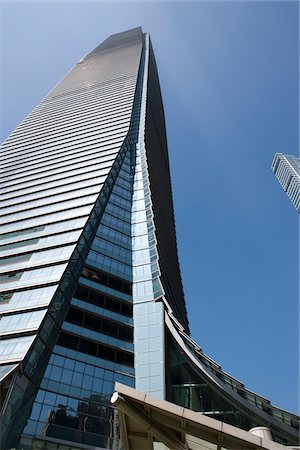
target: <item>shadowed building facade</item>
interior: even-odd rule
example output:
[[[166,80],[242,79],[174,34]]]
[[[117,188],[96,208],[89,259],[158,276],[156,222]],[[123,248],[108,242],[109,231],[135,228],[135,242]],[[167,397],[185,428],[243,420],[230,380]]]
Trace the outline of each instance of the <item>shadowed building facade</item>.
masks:
[[[39,449],[120,448],[118,416],[109,401],[116,381],[246,430],[259,425],[269,426],[276,441],[290,445],[297,443],[298,416],[272,406],[268,400],[247,390],[242,383],[223,372],[219,365],[206,356],[190,336],[178,260],[164,115],[157,70],[149,35],[138,28],[112,36],[76,64],[66,76],[23,121],[2,145],[1,172],[1,202],[2,210],[0,242],[1,285],[0,308],[0,363],[2,426],[2,448]]]

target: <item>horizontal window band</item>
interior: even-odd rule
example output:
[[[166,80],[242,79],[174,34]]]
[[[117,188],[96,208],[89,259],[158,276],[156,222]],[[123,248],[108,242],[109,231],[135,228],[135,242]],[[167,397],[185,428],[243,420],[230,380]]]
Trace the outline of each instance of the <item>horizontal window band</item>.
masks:
[[[69,258],[65,259],[67,258],[57,261],[48,262],[37,264],[37,265],[33,267],[31,266],[19,268],[15,268],[10,270],[6,270],[0,273],[0,281],[1,285],[6,283],[1,281],[2,277],[4,278],[5,276],[12,277],[11,281],[13,281],[13,277],[14,275],[18,276],[18,274],[22,274],[26,272],[33,271],[50,267],[53,267],[63,265],[69,262]]]
[[[131,234],[131,226],[129,230],[130,231],[120,230],[122,231],[116,230],[112,227],[114,226],[110,226],[101,221],[101,223],[99,226],[95,236],[100,237],[105,237],[109,236],[109,232],[115,233],[112,239],[122,240],[123,237],[126,241],[130,240],[130,242],[132,237]],[[118,235],[122,235],[120,236],[118,238]]]
[[[100,231],[96,233],[92,246],[91,250],[99,251],[98,249],[99,245],[98,246],[99,242],[103,242],[117,247],[129,253],[130,252],[131,254],[132,248],[131,236],[129,236],[129,239],[124,240],[120,239],[120,237],[106,234],[101,232],[101,229]],[[104,247],[102,251],[105,251]],[[123,234],[123,236],[127,236],[125,235]],[[102,249],[100,245],[101,251]]]
[[[93,314],[90,312],[83,309],[79,309],[71,305],[69,308],[65,321],[94,331],[112,336],[118,339],[124,340],[133,343],[133,326],[120,322],[99,314]]]
[[[53,352],[55,355],[59,355],[65,358],[77,361],[83,362],[96,367],[101,368],[124,375],[133,379],[134,381],[134,367],[130,367],[123,365],[110,363],[108,366],[108,362],[100,358],[90,357],[83,353],[78,352],[73,350],[69,350],[65,347],[55,345]],[[51,390],[49,387],[47,390]]]
[[[47,135],[47,139],[42,140],[40,139],[36,139],[36,142],[29,142],[28,144],[22,145],[20,152],[17,153],[17,155],[11,153],[11,159],[20,154],[24,154],[23,152],[29,149],[34,151],[37,148],[49,148],[54,146],[57,144],[66,142],[66,143],[74,141],[82,141],[82,139],[91,136],[100,136],[109,132],[125,128],[127,128],[130,122],[130,116],[128,116],[116,121],[107,123],[107,126],[96,125],[87,128],[77,129],[70,131],[66,127],[65,132],[56,133],[55,137]],[[5,171],[6,173],[10,171]]]
[[[22,289],[20,290],[39,288],[44,286],[46,282],[45,280],[40,280],[33,282],[35,281],[27,280],[26,280],[25,284],[23,279],[23,282],[22,280],[20,281],[24,284],[18,283],[19,280],[17,280],[14,286],[15,287],[3,287],[2,291],[5,293],[11,291],[13,288],[15,292],[17,287],[18,288]],[[60,282],[61,276],[55,276],[57,277],[52,277],[51,281],[55,283],[56,284]]]
[[[112,263],[117,263],[124,267],[122,268],[131,274],[132,272],[132,261],[130,249],[125,251],[130,255],[124,256],[118,254],[114,251],[108,249],[104,249],[100,247],[97,248],[95,245],[92,245],[90,252],[86,260],[86,265],[92,266],[98,270],[104,270],[109,271],[103,268],[103,261],[100,264],[100,260],[109,260],[111,264]],[[121,277],[120,273],[114,275]],[[114,245],[115,247],[120,248],[118,245]],[[132,277],[130,274],[130,278],[129,283]],[[125,275],[123,279],[126,279]]]
[[[76,137],[65,139],[60,140],[62,141],[53,142],[53,144],[49,143],[44,145],[37,145],[38,149],[46,153],[58,150],[72,148],[80,148],[86,145],[94,143],[99,143],[100,145],[104,145],[107,143],[113,142],[112,140],[117,138],[122,135],[124,136],[128,133],[129,125],[129,121],[126,125],[108,128],[105,131],[96,133],[87,133],[87,135],[82,135],[80,138]],[[10,161],[13,158],[19,158],[20,156],[27,155],[31,153],[38,155],[37,151],[33,150],[34,146],[30,146],[30,151],[27,153],[26,149],[22,150],[17,154],[10,157]]]
[[[133,327],[132,307],[131,309],[131,313],[127,314],[123,314],[119,309],[115,311],[112,306],[110,309],[99,304],[91,303],[86,300],[82,300],[77,298],[73,295],[70,305],[74,307],[78,310],[93,315],[106,318],[113,321],[119,323],[127,325],[125,326]],[[102,296],[106,296],[103,293]]]
[[[118,313],[127,317],[132,318],[133,316],[133,305],[132,301],[121,299],[117,297],[102,291],[99,289],[92,288],[79,283],[73,296],[74,299],[77,299],[92,305],[98,306],[104,308],[109,311]]]
[[[131,239],[131,226],[128,222],[122,221],[122,224],[125,224],[125,230],[122,226],[122,230],[119,223],[118,225],[117,225],[113,223],[109,223],[106,221],[102,219],[101,224],[107,228],[108,228],[114,232],[119,233]],[[116,217],[109,215],[111,214],[104,213],[104,215],[107,214],[105,215],[112,217],[114,220],[115,218]],[[99,237],[99,236],[96,232],[96,236]],[[128,225],[128,229],[127,227]]]
[[[1,294],[12,294],[25,291],[31,290],[34,288],[41,288],[53,286],[57,285],[58,287],[59,280],[57,280],[55,281],[43,282],[39,284],[33,285],[24,286],[20,287],[17,286],[13,288],[7,289],[0,289],[2,290]],[[0,304],[1,306],[1,301]]]
[[[68,239],[65,241],[60,240],[56,243],[55,240],[55,235],[50,237],[55,241],[53,243],[49,243],[49,236],[28,240],[29,241],[36,241],[34,242],[30,242],[22,241],[10,244],[5,245],[0,247],[0,258],[7,258],[19,255],[28,254],[30,253],[33,254],[48,250],[54,250],[63,247],[76,244],[79,238]],[[71,231],[68,231],[64,234],[68,235]],[[57,234],[57,236],[61,236],[61,234]],[[3,251],[2,247],[6,247]],[[13,245],[17,243],[19,245]]]
[[[0,335],[1,341],[5,341],[6,339],[10,339],[22,337],[31,336],[31,335],[35,336],[39,327],[37,326],[30,329],[25,329],[21,330],[4,332],[0,332]]]
[[[33,249],[26,251],[26,246],[22,247],[20,246],[16,249],[17,253],[9,255],[2,256],[0,252],[0,267],[5,264],[6,259],[9,263],[9,259],[13,265],[14,261],[12,258],[22,257],[28,255],[32,256],[39,253],[50,250],[63,249],[64,247],[73,246],[78,242],[78,239],[75,240],[70,240],[64,243],[61,242],[56,244],[50,245],[52,244],[39,247],[33,250]],[[24,259],[24,262],[28,260],[28,262],[30,258],[26,259]],[[38,242],[41,239],[37,239]],[[48,262],[44,264],[48,265]],[[1,248],[0,246],[0,250],[1,252]],[[33,268],[33,266],[30,267]]]
[[[132,295],[132,283],[130,283],[126,280],[116,277],[110,274],[94,268],[90,266],[86,266],[82,271],[81,276],[104,285],[112,289],[117,290],[128,295]]]
[[[89,107],[83,102],[83,107],[77,110],[71,107],[68,115],[65,109],[59,114],[52,114],[46,119],[44,121],[40,120],[36,120],[37,125],[27,118],[25,119],[28,130],[32,130],[32,134],[36,134],[39,130],[48,129],[49,127],[56,127],[57,123],[59,125],[66,123],[67,127],[68,122],[78,118],[82,117],[92,118],[97,115],[97,117],[105,116],[110,117],[116,116],[119,112],[118,107],[123,108],[125,104],[130,112],[132,102],[130,97],[126,96],[122,98],[122,95],[118,95],[118,101],[111,101],[105,105],[99,104],[99,100],[89,104]],[[11,135],[11,142],[13,138],[17,138],[17,133],[21,135],[17,140],[22,140],[22,135],[24,129],[25,122],[18,126],[13,135]],[[2,145],[3,150],[13,149],[14,147],[13,142],[9,144],[7,139]],[[114,110],[114,115],[109,113]],[[41,125],[45,122],[45,126]]]
[[[1,177],[0,181],[3,186],[4,186],[8,185],[6,183],[13,181],[18,178],[18,174],[14,175],[6,176]],[[125,127],[120,127],[118,128],[118,132],[117,134],[121,133],[123,134],[124,132],[124,138],[126,134],[124,131],[126,128],[127,130],[127,126]],[[23,174],[24,172],[22,173],[21,177],[19,174],[19,178],[29,177],[28,176],[28,174]],[[54,165],[54,169],[56,164],[52,164],[48,166],[50,167],[53,165]],[[47,170],[43,170],[42,172],[50,171],[48,168]],[[83,141],[81,140],[77,143],[83,143]],[[81,157],[84,158],[84,155]],[[124,130],[123,131],[119,131],[122,130]],[[27,170],[25,171],[26,173],[27,171]],[[34,173],[33,171],[32,173]]]
[[[74,181],[46,189],[40,189],[34,192],[16,196],[2,201],[3,208],[12,207],[29,203],[33,201],[37,201],[43,199],[48,199],[55,196],[70,192],[70,188],[74,192],[83,189],[91,188],[96,184],[100,186],[105,182],[106,176],[93,175],[95,176],[90,176],[85,179],[75,182]],[[71,186],[77,186],[77,188],[73,190]]]
[[[63,131],[74,130],[79,130],[86,127],[91,127],[92,125],[105,126],[110,123],[114,123],[120,120],[131,116],[130,104],[126,98],[124,101],[121,101],[116,105],[105,110],[98,108],[89,108],[82,111],[80,115],[74,114],[56,121],[49,121],[43,126],[38,126],[32,127],[32,131],[22,132],[21,131],[17,134],[11,135],[11,139],[12,143],[8,145],[6,140],[1,146],[3,150],[7,152],[7,155],[12,154],[14,149],[19,149],[21,145],[32,142],[42,140],[53,132],[56,134]],[[4,164],[9,165],[9,161]],[[3,162],[0,167],[4,166]],[[20,153],[19,151],[14,153]]]
[[[116,90],[122,90],[131,88],[135,88],[136,82],[137,73],[138,72],[134,71],[112,79],[106,80],[101,79],[101,81],[97,79],[96,83],[90,83],[93,85],[89,87],[82,87],[82,82],[78,82],[78,86],[81,86],[81,88],[76,90],[69,90],[57,95],[53,95],[55,91],[54,91],[41,102],[38,106],[40,108],[45,105],[45,106],[61,102],[61,100],[66,100],[69,96],[72,103],[72,99],[77,97],[90,98],[95,98],[96,95],[102,96],[109,92],[116,92]],[[131,85],[126,88],[124,86],[124,81]]]
[[[59,149],[50,153],[52,154],[50,156],[48,151],[42,151],[40,156],[36,151],[32,153],[37,156],[33,157],[32,156],[31,152],[28,157],[22,158],[18,158],[18,162],[13,164],[9,164],[4,167],[3,173],[6,173],[10,171],[21,169],[27,165],[34,166],[41,163],[45,161],[54,161],[64,156],[81,153],[82,151],[78,150],[78,146],[72,147],[66,152]],[[118,147],[117,143],[112,143],[108,145],[106,144],[100,146],[96,144],[88,148],[89,151],[96,150],[100,152],[108,152],[113,149]],[[121,139],[118,140],[122,143]]]
[[[77,184],[81,182],[93,182],[97,180],[97,182],[103,184],[108,176],[104,175],[94,174],[98,172],[87,172],[85,175],[84,173],[78,176],[84,175],[88,178],[84,178],[78,181],[73,179],[77,176],[66,177],[62,180],[55,180],[53,182],[59,181],[61,184],[64,179],[65,183],[50,187],[43,188],[42,186],[47,185],[47,182],[40,185],[38,190],[32,190],[27,188],[30,192],[22,194],[22,192],[16,191],[20,194],[6,199],[2,202],[3,204],[4,201],[10,204],[16,205],[23,202],[21,199],[31,195],[36,195],[39,197],[32,197],[29,201],[36,199],[42,198],[46,198],[50,197],[55,194],[50,193],[57,189],[61,189],[56,193],[61,193],[65,192],[65,189],[71,188],[72,185]],[[13,200],[18,200],[14,203],[10,202]]]
[[[93,195],[84,196],[69,200],[57,202],[44,206],[46,207],[40,206],[28,210],[28,214],[22,217],[18,217],[14,218],[13,213],[5,215],[3,220],[9,220],[4,222],[0,222],[1,226],[8,225],[12,225],[18,222],[26,220],[30,220],[39,217],[46,216],[50,214],[59,213],[66,211],[72,210],[74,208],[92,205],[96,202],[98,194],[91,194]],[[56,205],[61,208],[50,210],[43,212],[43,208],[51,207]],[[85,203],[78,204],[76,203],[72,205],[71,203],[80,200],[78,199],[82,199]],[[33,215],[29,215],[29,211],[33,211]],[[41,208],[40,213],[37,209]],[[96,197],[94,200],[94,195]]]
[[[109,254],[108,256],[103,253],[102,254],[94,252],[91,252],[86,260],[86,264],[98,270],[102,270],[103,271],[108,272],[114,276],[119,277],[126,280],[130,283],[132,282],[132,268],[131,264],[127,264],[115,258],[112,258]],[[85,280],[95,285],[96,290],[102,284],[98,282],[86,279],[82,277],[81,280]],[[92,284],[86,283],[90,286]]]
[[[101,234],[101,231],[100,234],[96,233],[95,238],[96,240],[96,238],[102,241],[104,241],[110,244],[112,244],[121,248],[127,251],[131,252],[132,248],[131,241],[131,239],[129,243],[123,242],[119,239],[113,236],[110,236],[105,234]],[[93,250],[94,241],[91,249]],[[122,234],[125,236],[127,235]],[[0,250],[1,252],[1,247]]]
[[[41,190],[48,190],[56,187],[74,183],[79,179],[81,181],[85,179],[85,178],[80,179],[79,177],[87,177],[94,173],[95,178],[97,173],[100,180],[103,176],[105,181],[107,175],[97,171],[103,170],[101,167],[89,164],[84,166],[77,170],[76,174],[73,170],[69,172],[62,173],[60,172],[55,174],[48,177],[43,177],[41,183],[39,179],[29,180],[33,183],[21,182],[22,187],[19,185],[13,185],[19,187],[14,190],[7,190],[1,197],[6,196],[4,199],[7,201],[7,195],[18,192],[19,196],[25,195],[27,192],[31,193],[35,193],[39,191],[42,186],[49,186]],[[14,196],[8,198],[16,198]],[[35,188],[37,190],[32,190]],[[103,168],[106,169],[107,167]]]
[[[29,252],[21,254],[7,256],[1,257],[0,255],[0,267],[3,265],[9,264],[13,264],[17,262],[22,262],[29,261],[33,253],[32,252]]]
[[[2,247],[0,244],[0,253],[3,252],[16,249],[19,249],[20,247],[37,244],[39,242],[39,238],[33,238],[27,240],[11,243],[2,245]],[[18,251],[20,250],[16,250]]]
[[[36,224],[36,226],[45,226],[50,225],[59,224],[73,220],[85,218],[87,219],[90,213],[91,212],[87,212],[83,211],[80,214],[80,210],[83,210],[82,206],[78,206],[80,207],[72,208],[68,210],[61,211],[57,213],[50,213],[42,216],[43,220],[44,223]],[[26,220],[21,220],[19,221],[14,223],[17,228],[18,229],[14,228],[13,229],[7,232],[3,233],[3,235],[5,234],[6,235],[10,233],[15,233],[18,230],[18,231],[22,231],[25,229],[31,228],[29,224],[28,223],[26,227],[25,223],[22,225],[25,225],[24,227],[20,228],[20,222],[26,222]],[[75,216],[71,217],[58,217],[50,218],[50,221],[48,216],[52,216],[58,214],[61,216],[61,212],[70,212],[74,210],[78,210],[77,214]],[[86,205],[84,208],[88,206],[92,206],[93,204],[92,202],[90,205]],[[27,220],[30,222],[34,218],[32,218]],[[41,216],[37,216],[38,218]],[[1,234],[0,237],[1,239]]]
[[[59,122],[58,118],[61,112],[61,119],[64,120],[68,117],[76,117],[79,112],[85,112],[87,116],[90,112],[97,111],[104,114],[107,111],[114,110],[113,106],[118,107],[126,102],[131,110],[135,91],[134,87],[130,87],[125,90],[115,91],[106,95],[98,97],[92,97],[89,101],[86,96],[82,99],[79,98],[77,102],[64,102],[64,108],[61,104],[58,109],[54,107],[49,108],[44,104],[38,104],[39,109],[36,109],[29,113],[23,121],[18,126],[15,131],[15,133],[19,132],[30,131],[30,127],[37,127],[40,129],[44,128],[49,123],[55,124]],[[11,135],[12,140],[13,135]]]
[[[112,334],[105,333],[93,330],[89,328],[72,323],[68,321],[64,321],[62,325],[61,331],[69,333],[80,338],[86,339],[97,344],[104,345],[116,349],[127,352],[133,353],[133,343],[127,340],[123,339],[118,339]]]
[[[5,233],[0,235],[0,240],[8,238],[13,235],[14,236],[15,236],[17,232],[18,237],[20,235],[25,235],[32,232],[41,231],[45,229],[45,226],[39,225],[41,226],[33,227],[29,228],[25,230],[23,230],[16,232]]]
[[[99,96],[92,95],[88,96],[86,92],[81,96],[77,96],[77,100],[76,104],[80,107],[83,105],[90,107],[97,104],[103,108],[110,105],[114,102],[116,103],[119,99],[127,98],[129,99],[134,96],[135,90],[135,86],[129,86],[125,89],[120,86],[115,86],[114,90],[104,93],[99,92]],[[19,126],[23,128],[26,124],[25,122],[31,121],[40,122],[45,118],[45,122],[49,117],[53,117],[56,111],[61,111],[67,115],[70,112],[74,111],[72,98],[69,102],[66,98],[63,102],[57,102],[58,107],[55,107],[55,103],[52,101],[52,105],[41,102],[33,109]]]
[[[43,305],[39,305],[28,307],[24,307],[23,305],[22,309],[13,309],[9,310],[1,311],[1,317],[13,316],[16,315],[29,313],[34,312],[43,311],[47,311],[49,304],[50,303],[48,303]]]
[[[48,207],[55,205],[59,205],[65,202],[68,202],[89,196],[95,194],[99,194],[103,186],[103,183],[97,184],[86,187],[83,187],[80,189],[72,191],[66,191],[38,199],[37,198],[29,201],[20,203],[22,209],[18,208],[16,204],[15,204],[10,207],[8,206],[3,209],[2,217],[15,216],[16,218],[18,214],[23,214],[26,210],[28,213],[28,217],[31,217],[30,212],[38,208]],[[85,191],[90,190],[90,193]]]
[[[82,230],[84,225],[80,225],[75,226],[74,221],[78,220],[76,219],[71,219],[59,221],[49,224],[49,226],[54,227],[57,223],[58,228],[57,230],[47,231],[47,224],[34,227],[30,227],[22,230],[18,230],[7,233],[0,235],[0,243],[7,239],[11,239],[13,240],[6,243],[4,241],[3,245],[8,245],[15,242],[22,242],[22,236],[25,241],[28,237],[27,234],[33,234],[33,239],[41,239],[59,235],[61,234],[70,233],[70,231],[74,231]],[[62,223],[67,225],[70,224],[70,228],[61,228]]]
[[[21,184],[31,182],[38,181],[46,179],[49,181],[50,177],[64,175],[66,176],[64,169],[66,168],[64,167],[71,167],[67,163],[66,166],[62,167],[61,167],[54,172],[51,171],[43,172],[43,176],[34,176],[33,178],[23,177],[28,179],[20,183],[15,183],[6,185],[5,187],[8,188],[14,186],[20,186]],[[84,165],[77,164],[73,164],[74,167],[67,171],[67,173],[74,172],[74,171],[92,167],[94,171],[95,169],[95,164],[99,165],[98,171],[99,170],[109,169],[116,158],[112,158],[112,159],[103,163],[95,161],[88,160],[89,163]],[[76,176],[79,173],[75,173]],[[80,166],[79,168],[77,167]]]
[[[116,230],[119,230],[119,228],[128,226],[130,230],[129,232],[131,232],[131,220],[127,220],[127,218],[123,217],[122,218],[117,214],[111,211],[105,211],[104,214],[105,217],[102,219],[103,221],[102,223],[107,226]],[[112,223],[108,222],[108,218],[109,219],[112,218],[112,222]],[[114,221],[115,221],[119,222],[117,224],[113,223]]]
[[[22,150],[22,151],[15,152],[15,156],[14,155],[14,153],[10,152],[9,151],[3,144],[2,147],[5,152],[6,149],[7,157],[8,158],[3,158],[3,161],[10,161],[0,165],[2,166],[0,167],[10,165],[12,156],[13,156],[17,158],[24,155],[28,155],[32,153],[31,151],[26,151]],[[94,112],[93,116],[89,116],[89,120],[94,122],[96,118],[97,120],[98,114]],[[66,124],[62,127],[61,128],[63,129],[68,126],[68,121],[66,118]],[[20,148],[22,148],[22,139],[20,136],[20,145],[21,143]],[[78,119],[78,123],[80,123],[81,115],[79,115]],[[74,123],[72,122],[77,123],[77,121],[75,122],[71,120],[71,124]],[[115,112],[114,117],[118,117]],[[16,148],[13,144],[12,148]],[[48,133],[51,129],[51,128],[47,131]],[[22,160],[25,158],[19,158]],[[119,114],[119,111],[116,112]],[[58,122],[61,123],[61,122],[62,121]],[[36,135],[37,131],[35,134]],[[35,152],[36,154],[36,149]]]
[[[46,164],[40,167],[35,168],[31,168],[19,174],[17,173],[12,176],[11,175],[9,180],[0,180],[5,183],[12,182],[16,180],[21,180],[21,182],[27,179],[30,181],[34,179],[33,176],[40,174],[47,174],[51,175],[60,172],[55,172],[65,167],[70,168],[72,171],[75,167],[83,165],[87,162],[104,166],[104,169],[110,161],[114,161],[119,151],[117,150],[106,155],[101,155],[101,153],[95,153],[84,155],[79,158],[73,157],[69,159],[67,158],[61,158],[59,161],[49,165]],[[31,179],[28,178],[30,174]],[[41,176],[44,177],[44,175]]]
[[[39,105],[44,104],[49,104],[70,98],[71,101],[73,97],[84,96],[95,97],[97,92],[101,95],[106,92],[113,91],[117,89],[125,89],[124,83],[126,83],[135,86],[138,73],[136,67],[132,67],[125,71],[123,71],[120,67],[118,72],[114,73],[111,72],[108,78],[99,77],[97,71],[97,65],[92,69],[88,69],[90,86],[82,86],[82,79],[81,77],[82,73],[76,66],[68,76],[68,84],[64,83],[64,81],[45,97]]]
[[[96,145],[92,147],[84,150],[84,152],[78,150],[77,146],[74,147],[73,151],[65,152],[58,151],[56,155],[49,157],[49,153],[46,153],[42,158],[38,158],[34,159],[30,158],[23,164],[17,164],[8,170],[2,172],[6,176],[9,174],[19,173],[18,174],[29,170],[28,167],[37,168],[43,166],[43,167],[52,165],[62,160],[70,160],[81,154],[81,156],[86,156],[84,155],[100,152],[98,153],[110,155],[108,154],[119,147],[118,145],[104,146],[100,146]]]
[[[99,149],[108,145],[116,144],[116,146],[124,141],[124,132],[120,132],[110,136],[105,136],[105,138],[101,137],[95,137],[95,139],[89,139],[86,141],[78,143],[72,143],[65,146],[59,146],[55,149],[52,148],[50,152],[49,149],[50,148],[42,149],[41,153],[45,156],[56,153],[60,153],[64,151],[70,151],[83,150],[87,148],[95,148],[92,146],[99,146]],[[36,155],[38,154],[36,151],[32,153]]]
[[[122,219],[114,215],[110,212],[109,213],[105,211],[102,218],[102,222],[101,223],[114,230],[119,231],[121,230],[121,232],[125,233],[124,227],[125,229],[126,227],[126,232],[128,229],[128,235],[131,236],[131,221],[128,221],[123,218]],[[116,220],[119,223],[115,223]]]
[[[11,152],[7,149],[3,148],[3,150],[6,152],[3,154],[7,154],[7,157],[3,159],[4,163],[4,164],[1,165],[6,167],[13,163],[14,159],[12,158],[16,159],[20,157],[22,161],[26,156],[33,153],[31,149],[31,145],[29,148],[24,148],[24,146],[22,143],[23,139],[20,138],[20,144],[17,148],[17,146],[12,146],[13,149],[21,149],[15,152]],[[124,118],[124,114],[115,114],[116,120],[114,120],[108,121],[108,125],[109,123],[113,125],[115,121],[121,116],[125,119],[128,114],[129,118],[131,116],[127,113]],[[62,131],[63,130],[68,126],[67,120],[65,127],[61,127]],[[39,150],[38,149],[36,145],[34,145],[35,150],[34,154],[35,153]],[[95,118],[93,118],[94,121],[97,120],[97,114],[95,114]],[[29,146],[31,141],[29,138],[28,141]],[[37,139],[37,144],[40,140],[41,139]],[[48,133],[51,132],[51,127],[48,132]],[[41,144],[37,146],[41,148]],[[75,129],[79,128],[80,130],[80,127],[76,127]],[[36,133],[36,136],[38,136],[38,133]],[[130,120],[128,117],[128,121]],[[46,147],[45,145],[42,146]],[[7,161],[9,162],[4,162]]]
[[[134,360],[134,354],[127,351],[108,346],[103,344],[97,343],[81,337],[73,335],[64,331],[61,331],[57,343],[57,345],[88,354],[97,357],[101,357],[102,359],[106,359],[115,363],[127,365],[133,368]]]
[[[39,159],[39,162],[46,160],[49,155],[54,155],[53,160],[57,159],[60,160],[62,155],[69,156],[80,154],[85,154],[86,151],[98,151],[103,154],[109,155],[115,151],[117,152],[121,146],[124,140],[123,133],[119,134],[119,132],[116,137],[107,140],[97,139],[86,144],[84,143],[79,146],[77,144],[73,144],[70,146],[59,148],[50,152],[47,150],[42,152],[43,157]]]

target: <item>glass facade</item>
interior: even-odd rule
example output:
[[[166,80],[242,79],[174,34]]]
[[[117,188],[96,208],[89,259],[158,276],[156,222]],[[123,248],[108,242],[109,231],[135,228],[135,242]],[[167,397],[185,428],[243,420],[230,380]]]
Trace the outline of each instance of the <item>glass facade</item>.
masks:
[[[130,212],[132,192],[132,171],[129,157],[125,157],[106,208],[110,210],[110,217],[115,220],[108,222],[105,215],[98,228],[83,269],[79,283],[73,297],[55,347],[43,377],[28,423],[24,430],[24,434],[36,436],[42,435],[106,448],[112,448],[114,438],[113,427],[114,413],[109,401],[113,388],[114,382],[118,381],[134,387],[132,298],[132,273]],[[114,213],[111,207],[121,203],[124,213],[121,218],[119,212]],[[120,186],[121,179],[127,181],[130,185],[126,188]]]
[[[1,199],[3,207],[0,237],[0,359],[2,426],[1,448],[36,449],[120,448],[118,415],[109,402],[116,381],[246,429],[256,424],[267,424],[277,440],[291,445],[296,442],[297,417],[273,407],[267,400],[246,390],[242,384],[228,375],[202,352],[190,337],[178,260],[164,117],[157,70],[149,36],[139,28],[112,36],[75,65],[71,71],[29,115],[2,145]]]
[[[112,439],[111,422],[114,415],[108,402],[116,380],[134,386],[131,225],[131,205],[134,165],[132,161],[139,107],[137,84],[142,47],[142,32],[138,30],[127,35],[121,45],[112,44],[110,51],[103,50],[103,45],[79,62],[65,78],[32,112],[3,144],[2,173],[1,181],[3,206],[0,240],[0,277],[1,289],[0,304],[1,362],[23,362],[23,374],[16,372],[9,378],[13,389],[4,401],[4,444],[13,446],[23,433],[28,448],[33,448],[31,442],[35,435],[106,447],[108,439]],[[17,407],[23,407],[21,417],[16,419]],[[17,383],[17,377],[21,379],[21,389]]]
[[[287,194],[299,214],[300,212],[300,158],[292,155],[285,155],[281,153],[276,153],[273,160],[271,168],[276,177],[284,190]]]

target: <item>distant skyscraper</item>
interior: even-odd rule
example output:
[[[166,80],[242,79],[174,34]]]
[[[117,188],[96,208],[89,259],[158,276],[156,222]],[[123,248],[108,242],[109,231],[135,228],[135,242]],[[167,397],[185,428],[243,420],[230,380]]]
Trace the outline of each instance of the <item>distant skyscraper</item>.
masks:
[[[1,292],[0,303],[0,367],[2,422],[2,449],[84,449],[118,447],[118,422],[116,412],[109,402],[115,380],[247,430],[258,425],[269,426],[275,440],[291,445],[297,443],[297,416],[273,407],[268,400],[247,390],[242,383],[223,372],[220,366],[205,355],[190,337],[177,253],[164,116],[157,70],[149,36],[138,28],[112,36],[76,64],[70,72],[42,101],[15,130],[2,146],[1,175],[2,225],[0,235]]]
[[[273,160],[272,165],[272,170],[281,185],[295,207],[300,214],[300,159],[292,155],[285,155],[281,153],[276,153]]]

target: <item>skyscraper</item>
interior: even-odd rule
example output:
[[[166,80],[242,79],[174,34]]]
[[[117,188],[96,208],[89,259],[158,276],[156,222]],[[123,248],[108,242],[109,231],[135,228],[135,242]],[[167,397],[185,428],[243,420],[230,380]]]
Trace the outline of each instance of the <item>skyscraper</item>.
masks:
[[[206,356],[190,336],[178,261],[163,107],[156,65],[149,36],[138,28],[112,36],[76,64],[66,76],[22,122],[2,146],[2,222],[0,238],[1,283],[0,358],[2,422],[2,448],[44,449],[51,448],[110,448],[118,446],[118,424],[116,414],[109,402],[115,380],[245,429],[258,425],[270,426],[275,440],[291,445],[297,442],[298,417],[272,406],[269,401],[245,389],[242,383],[223,372],[219,365]]]
[[[272,165],[272,170],[282,187],[287,194],[291,201],[295,207],[298,213],[300,213],[300,159],[292,155],[285,155],[281,153],[276,153],[273,160]]]

